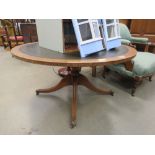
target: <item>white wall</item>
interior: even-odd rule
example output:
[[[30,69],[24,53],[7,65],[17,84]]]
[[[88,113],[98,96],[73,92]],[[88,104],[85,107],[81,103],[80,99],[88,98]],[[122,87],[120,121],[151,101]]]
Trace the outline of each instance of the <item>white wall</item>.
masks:
[[[36,21],[38,37],[39,41],[39,46],[50,49],[56,51],[63,52],[63,39],[62,24],[62,20],[60,19],[37,19]]]

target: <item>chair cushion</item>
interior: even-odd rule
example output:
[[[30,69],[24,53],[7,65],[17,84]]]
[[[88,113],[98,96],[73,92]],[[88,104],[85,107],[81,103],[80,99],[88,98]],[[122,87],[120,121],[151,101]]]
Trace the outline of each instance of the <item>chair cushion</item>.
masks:
[[[132,71],[130,71],[126,70],[123,64],[113,65],[106,66],[108,67],[108,68],[121,74],[122,75],[132,77],[136,77],[136,76],[140,77],[149,75],[155,73],[155,54],[154,54],[147,52],[138,52],[135,58],[131,60],[134,62],[134,66]]]
[[[19,41],[23,41],[23,36],[16,36],[17,40]],[[9,39],[13,41],[15,41],[15,39],[16,41],[15,36],[10,36]]]

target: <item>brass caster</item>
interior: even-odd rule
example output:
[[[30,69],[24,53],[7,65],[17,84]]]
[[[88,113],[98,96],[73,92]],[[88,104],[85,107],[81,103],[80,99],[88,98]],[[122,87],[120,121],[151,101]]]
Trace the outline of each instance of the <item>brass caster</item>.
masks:
[[[36,91],[36,95],[39,95],[39,91]]]
[[[70,125],[70,127],[72,130],[75,126],[76,128],[76,121],[72,121]]]

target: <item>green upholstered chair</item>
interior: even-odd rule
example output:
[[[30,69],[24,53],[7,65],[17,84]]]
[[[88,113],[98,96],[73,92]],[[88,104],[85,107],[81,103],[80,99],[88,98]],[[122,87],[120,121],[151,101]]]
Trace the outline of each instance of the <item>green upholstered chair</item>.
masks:
[[[133,97],[136,89],[136,86],[141,83],[143,79],[148,77],[150,82],[152,77],[152,76],[155,72],[155,54],[154,54],[147,52],[142,52],[138,51],[136,57],[132,59],[133,67],[134,68],[130,71],[125,68],[124,64],[110,65],[104,67],[104,69],[103,74],[105,78],[106,72],[107,68],[108,69],[116,72],[123,76],[133,79],[133,85],[131,93]],[[131,36],[128,29],[124,24],[120,24],[120,29],[122,40],[122,44],[129,45],[130,45],[136,41],[137,42],[142,42],[147,44],[148,40],[147,38],[143,38],[131,37]]]
[[[125,24],[120,23],[119,25],[120,29],[120,33],[121,39],[122,44],[129,45],[134,45],[136,46],[138,44],[144,45],[144,51],[148,51],[149,43],[149,42],[148,38],[136,37],[132,37],[128,28]]]
[[[133,84],[131,92],[131,93],[133,97],[137,86],[137,85],[141,83],[143,79],[148,77],[150,82],[152,77],[152,76],[155,72],[155,54],[154,54],[147,52],[137,52],[137,53],[136,57],[132,59],[133,65],[134,63],[132,71],[127,70],[124,65],[124,64],[111,65],[105,66],[104,73],[103,73],[105,77],[106,73],[107,68],[108,69],[112,71],[114,71],[125,77],[133,79]]]

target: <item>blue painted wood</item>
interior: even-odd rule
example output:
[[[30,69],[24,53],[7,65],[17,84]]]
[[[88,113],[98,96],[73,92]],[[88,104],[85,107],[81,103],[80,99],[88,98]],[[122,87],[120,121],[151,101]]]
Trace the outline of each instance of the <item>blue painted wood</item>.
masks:
[[[103,33],[104,32],[103,36],[106,38],[104,38],[105,42],[106,50],[111,50],[109,49],[115,48],[121,46],[120,33],[117,37],[116,35],[115,38],[110,38],[110,40],[107,39],[109,39],[108,36],[108,32],[106,24],[106,19],[102,19],[102,21],[99,20],[99,22],[103,24],[104,29]]]
[[[75,33],[77,39],[78,45],[80,52],[81,57],[85,57],[90,54],[103,50],[103,47],[102,40],[93,41],[89,43],[82,44],[81,39],[82,41],[81,36],[81,34],[80,33],[78,24],[77,19],[73,19],[72,21]]]
[[[77,39],[78,45],[80,52],[81,57],[85,57],[90,54],[103,50],[105,47],[104,48],[103,43],[106,47],[106,50],[111,50],[109,49],[115,48],[121,46],[121,44],[120,35],[116,36],[114,37],[116,38],[110,38],[110,41],[108,37],[108,33],[106,23],[106,19],[98,19],[99,26],[100,25],[102,25],[102,29],[103,28],[101,33],[102,33],[103,38],[102,40],[98,40],[96,41],[92,40],[91,42],[87,43],[82,43],[81,32],[80,34],[79,26],[77,20],[78,19],[72,19],[72,21],[75,33]]]
[[[114,40],[107,41],[106,45],[106,49],[109,50],[113,48],[115,48],[121,46],[121,41],[118,37],[118,39],[114,39]]]
[[[85,57],[89,55],[90,54],[95,53],[99,51],[103,50],[103,47],[101,39],[100,41],[97,41],[89,43],[82,45],[78,48],[80,48],[80,51],[81,57]]]

